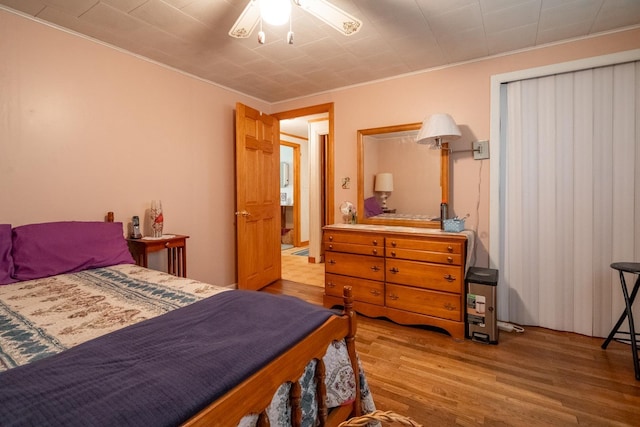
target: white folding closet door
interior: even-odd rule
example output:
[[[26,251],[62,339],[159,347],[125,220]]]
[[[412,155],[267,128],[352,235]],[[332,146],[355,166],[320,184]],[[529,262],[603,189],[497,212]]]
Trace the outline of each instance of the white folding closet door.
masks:
[[[505,127],[506,134],[502,233],[504,254],[500,267],[504,289],[499,294],[499,306],[507,309],[499,318],[522,324],[535,325],[593,336],[606,336],[624,308],[618,276],[610,267],[612,261],[640,261],[640,63],[635,62],[508,83],[506,89]]]

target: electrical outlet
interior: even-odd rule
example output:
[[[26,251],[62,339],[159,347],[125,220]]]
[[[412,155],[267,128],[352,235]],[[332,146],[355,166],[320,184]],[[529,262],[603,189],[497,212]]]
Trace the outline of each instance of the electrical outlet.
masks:
[[[485,140],[486,141],[477,141],[472,143],[472,149],[474,150],[473,154],[473,158],[476,160],[489,159],[489,141]]]

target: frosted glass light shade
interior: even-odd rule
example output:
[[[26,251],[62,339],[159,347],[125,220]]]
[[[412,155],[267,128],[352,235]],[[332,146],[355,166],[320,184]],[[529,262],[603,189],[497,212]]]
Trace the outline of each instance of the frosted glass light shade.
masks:
[[[380,173],[376,174],[374,191],[381,192],[393,192],[393,177],[392,173]]]
[[[443,113],[434,114],[424,120],[421,128],[416,138],[416,142],[420,144],[431,144],[435,143],[438,147],[440,142],[445,139],[452,140],[458,139],[461,135],[461,133],[453,118],[449,114]]]
[[[260,15],[263,21],[272,25],[282,25],[288,22],[291,12],[291,0],[259,0],[260,4]]]

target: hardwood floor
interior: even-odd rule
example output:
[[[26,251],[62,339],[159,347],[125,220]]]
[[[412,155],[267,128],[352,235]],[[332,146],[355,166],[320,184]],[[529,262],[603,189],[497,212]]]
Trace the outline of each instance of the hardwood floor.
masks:
[[[486,345],[468,341],[456,341],[445,334],[419,327],[402,326],[383,319],[373,319],[358,315],[357,348],[377,407],[410,417],[426,426],[566,426],[575,425],[598,426],[640,426],[640,382],[634,378],[630,346],[616,342],[611,343],[606,351],[601,349],[602,339],[532,327],[527,327],[523,334],[500,332],[498,345]],[[280,281],[265,288],[265,292],[293,295],[313,303],[322,304],[322,289],[316,286]]]

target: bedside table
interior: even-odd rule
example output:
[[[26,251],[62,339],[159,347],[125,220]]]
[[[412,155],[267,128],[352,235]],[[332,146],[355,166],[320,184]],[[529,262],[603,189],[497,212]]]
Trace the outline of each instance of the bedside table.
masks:
[[[129,249],[137,265],[144,267],[148,267],[148,254],[165,249],[167,250],[168,269],[168,273],[177,276],[186,277],[186,240],[190,236],[180,235],[167,235],[167,237],[159,238],[154,238],[144,237],[139,239],[127,238]]]

